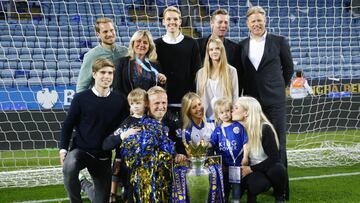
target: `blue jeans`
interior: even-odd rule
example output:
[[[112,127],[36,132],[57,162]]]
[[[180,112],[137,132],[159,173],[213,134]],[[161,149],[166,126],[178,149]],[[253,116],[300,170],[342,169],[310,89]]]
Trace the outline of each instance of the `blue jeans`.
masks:
[[[232,200],[240,200],[241,194],[241,184],[239,183],[231,183],[232,196]]]
[[[82,202],[80,193],[81,191],[81,187],[79,179],[78,180],[79,173],[82,169],[87,168],[93,180],[94,184],[83,184],[83,189],[87,194],[91,202],[99,203],[108,202],[110,193],[111,185],[111,159],[101,160],[84,151],[78,149],[74,149],[69,152],[65,158],[63,167],[64,183],[66,189],[71,202],[74,203]]]

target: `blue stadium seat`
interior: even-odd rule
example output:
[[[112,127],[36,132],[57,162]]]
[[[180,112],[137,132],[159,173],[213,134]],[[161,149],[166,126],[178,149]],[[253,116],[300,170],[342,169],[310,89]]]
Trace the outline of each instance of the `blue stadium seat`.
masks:
[[[57,77],[55,83],[57,86],[65,86],[69,85],[70,81],[69,82],[69,77]]]
[[[54,69],[47,69],[43,70],[43,75],[44,79],[46,77],[54,77],[55,78],[57,74],[57,71]]]
[[[15,70],[13,69],[2,69],[0,73],[1,78],[14,78],[15,74]]]
[[[65,69],[69,70],[69,66],[70,66],[69,62],[65,61],[58,61],[57,65],[58,67],[58,69]]]
[[[42,82],[41,77],[30,77],[28,80],[28,85],[31,86],[41,86],[42,84]]]
[[[25,61],[27,60],[22,60],[18,63],[17,68],[20,69],[26,69],[28,70],[32,68],[32,64],[31,66],[32,61],[31,60]]]
[[[72,85],[76,85],[77,83],[77,77],[71,77],[70,80],[69,84]]]
[[[12,87],[13,85],[14,80],[11,78],[0,78],[0,87],[4,88],[8,87]]]
[[[42,85],[45,86],[54,86],[55,84],[56,78],[54,77],[46,77],[42,78]]]
[[[56,70],[57,68],[57,63],[55,61],[57,60],[52,60],[54,61],[45,61],[45,69],[50,70]]]
[[[56,76],[57,74],[57,77],[69,77],[69,69],[58,69],[57,72]]]
[[[44,63],[41,59],[40,61],[35,61],[35,59],[32,63],[32,68],[35,69],[39,70],[43,70],[45,66],[44,67]]]
[[[28,86],[28,79],[25,77],[17,77],[19,78],[15,78],[13,86],[14,85],[16,87],[21,87]]]
[[[39,69],[33,69],[29,71],[29,77],[31,78],[35,77],[39,77],[42,78],[43,76],[43,71]]]

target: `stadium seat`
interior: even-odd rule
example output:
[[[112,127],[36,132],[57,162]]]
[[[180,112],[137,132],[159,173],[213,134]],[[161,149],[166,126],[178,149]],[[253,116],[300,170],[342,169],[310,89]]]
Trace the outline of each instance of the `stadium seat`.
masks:
[[[55,83],[57,86],[65,86],[69,85],[69,81],[70,83],[69,78],[70,77],[57,77]]]
[[[58,77],[69,77],[69,69],[58,69],[56,75]]]
[[[28,80],[28,85],[31,86],[41,86],[42,84],[41,77],[30,77]]]
[[[29,71],[29,76],[30,78],[34,77],[38,77],[42,78],[43,74],[43,71],[38,69],[33,69]]]
[[[14,78],[15,74],[15,70],[11,69],[2,69],[4,70],[0,70],[1,72],[0,71],[1,78]]]
[[[8,87],[12,87],[13,85],[14,80],[11,78],[0,78],[0,87],[4,88]]]
[[[42,85],[45,86],[54,86],[55,84],[55,82],[56,78],[54,77],[45,77],[43,78],[42,79]]]
[[[44,79],[46,77],[54,77],[55,78],[57,74],[57,73],[56,69],[47,69],[43,70],[43,75]]]
[[[72,85],[76,85],[77,83],[77,76],[75,77],[71,77],[70,80],[69,84]]]
[[[21,87],[28,86],[28,79],[25,77],[17,77],[19,78],[15,78],[13,85],[16,87]]]

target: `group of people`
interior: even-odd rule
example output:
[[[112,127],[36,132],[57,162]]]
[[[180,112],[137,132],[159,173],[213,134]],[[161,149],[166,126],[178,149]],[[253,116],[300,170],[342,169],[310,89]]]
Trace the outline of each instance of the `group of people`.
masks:
[[[225,9],[215,10],[211,17],[212,35],[196,40],[181,33],[181,14],[178,8],[171,6],[164,10],[162,22],[166,29],[166,34],[159,39],[153,40],[151,33],[145,29],[134,32],[127,49],[116,44],[116,32],[113,21],[107,17],[98,19],[95,26],[96,34],[100,40],[100,44],[86,53],[80,71],[76,88],[77,93],[74,97],[63,125],[59,152],[64,176],[64,184],[71,202],[81,202],[80,190],[85,190],[92,202],[114,202],[119,179],[125,188],[125,197],[128,202],[172,202],[172,162],[180,163],[187,160],[188,155],[184,145],[188,141],[199,142],[205,140],[214,153],[223,157],[224,197],[227,202],[231,193],[233,202],[238,202],[242,194],[247,190],[247,202],[256,202],[257,195],[273,187],[275,200],[283,203],[289,196],[288,175],[287,177],[285,88],[289,83],[294,70],[289,44],[284,37],[269,33],[266,29],[266,14],[264,8],[257,6],[249,8],[246,15],[250,36],[237,44],[225,38],[229,25],[229,15]],[[79,175],[85,167],[90,173],[93,183]],[[111,163],[113,148],[117,148],[112,170]]]

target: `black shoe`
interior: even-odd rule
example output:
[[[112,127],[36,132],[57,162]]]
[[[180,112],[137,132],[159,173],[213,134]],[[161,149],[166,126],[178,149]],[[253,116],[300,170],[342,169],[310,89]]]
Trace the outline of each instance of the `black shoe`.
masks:
[[[285,196],[280,196],[282,197],[276,197],[275,199],[275,203],[285,203],[286,201],[285,200]]]

